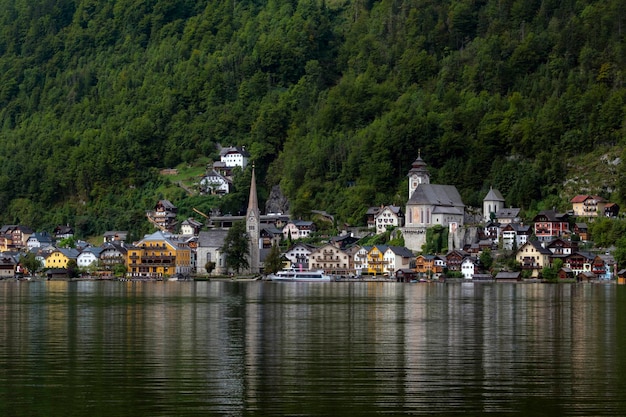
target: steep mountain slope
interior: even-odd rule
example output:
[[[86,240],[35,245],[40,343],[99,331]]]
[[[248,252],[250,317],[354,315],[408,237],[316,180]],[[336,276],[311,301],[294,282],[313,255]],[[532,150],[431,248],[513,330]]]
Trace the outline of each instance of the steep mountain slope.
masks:
[[[84,235],[122,228],[138,231],[138,219],[162,196],[188,207],[184,193],[172,191],[154,169],[192,163],[202,157],[216,157],[216,143],[248,146],[265,189],[280,183],[296,214],[306,215],[311,208],[326,209],[342,221],[359,223],[367,206],[384,203],[402,204],[406,199],[404,177],[419,148],[438,182],[456,184],[468,204],[478,205],[490,184],[500,189],[510,204],[530,209],[569,197],[562,186],[595,160],[595,148],[624,159],[626,89],[624,85],[626,21],[619,1],[430,0],[384,1],[247,1],[221,2],[214,0],[0,0],[0,121],[0,219],[5,223],[26,223],[38,228],[73,222]],[[623,164],[615,164],[615,175],[592,187],[617,202],[626,202]],[[232,197],[204,203],[227,206],[230,212],[244,202],[245,184]]]

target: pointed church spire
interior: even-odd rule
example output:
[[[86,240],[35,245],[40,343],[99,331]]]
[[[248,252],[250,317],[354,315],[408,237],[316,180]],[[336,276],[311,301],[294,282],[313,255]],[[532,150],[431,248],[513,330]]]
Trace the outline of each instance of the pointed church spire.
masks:
[[[254,210],[256,214],[259,211],[258,206],[258,200],[256,186],[255,171],[255,167],[253,162],[252,168],[251,185],[250,184],[249,200],[247,212],[250,213],[251,210]]]
[[[248,207],[246,217],[246,223],[250,246],[249,255],[249,264],[250,272],[255,274],[260,272],[260,216],[258,205],[258,201],[256,185],[255,171],[255,167],[253,163]]]

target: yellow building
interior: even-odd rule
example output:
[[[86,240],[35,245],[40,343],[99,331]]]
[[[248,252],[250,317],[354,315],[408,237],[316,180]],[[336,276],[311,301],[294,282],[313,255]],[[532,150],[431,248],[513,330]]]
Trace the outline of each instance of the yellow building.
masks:
[[[59,268],[67,268],[69,260],[76,260],[79,254],[78,250],[71,248],[59,248],[51,252],[45,259],[45,263],[44,267],[48,269]]]
[[[520,263],[523,270],[531,270],[533,279],[539,277],[539,272],[545,267],[550,266],[552,252],[542,246],[540,242],[534,241],[529,241],[521,246],[516,255],[516,260]]]
[[[384,245],[379,245],[377,246],[373,246],[369,251],[367,255],[367,263],[368,267],[367,272],[370,275],[382,275],[386,270],[386,262],[384,258],[384,254],[388,247]]]
[[[184,242],[176,240],[170,236],[159,231],[151,235],[147,235],[133,246],[128,248],[127,257],[127,266],[129,275],[135,277],[147,277],[158,278],[171,277],[175,275],[189,275],[191,272],[191,250]]]

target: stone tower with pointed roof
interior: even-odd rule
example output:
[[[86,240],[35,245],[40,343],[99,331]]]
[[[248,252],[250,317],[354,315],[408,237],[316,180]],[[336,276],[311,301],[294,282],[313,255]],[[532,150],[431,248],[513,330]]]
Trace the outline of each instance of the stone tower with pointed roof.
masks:
[[[258,202],[256,186],[255,171],[254,165],[253,164],[248,206],[246,216],[246,227],[249,239],[250,250],[249,251],[249,272],[255,274],[260,272],[260,250],[259,246],[260,234],[260,214],[258,206]]]
[[[490,190],[483,200],[483,221],[488,223],[491,219],[491,213],[496,213],[500,210],[504,208],[505,199],[497,189],[493,189],[490,185]]]
[[[414,161],[408,174],[409,180],[409,197],[406,204],[405,217],[405,226],[402,230],[406,247],[415,251],[421,251],[422,247],[426,241],[426,229],[438,225],[449,228],[449,248],[460,247],[460,227],[464,225],[465,206],[455,186],[447,185],[431,184],[427,165],[418,153],[418,158]]]
[[[409,171],[408,175],[409,179],[409,191],[408,195],[410,199],[414,192],[420,184],[430,184],[430,178],[426,163],[422,160],[421,155],[421,149],[418,153],[418,158],[412,163],[412,167]]]

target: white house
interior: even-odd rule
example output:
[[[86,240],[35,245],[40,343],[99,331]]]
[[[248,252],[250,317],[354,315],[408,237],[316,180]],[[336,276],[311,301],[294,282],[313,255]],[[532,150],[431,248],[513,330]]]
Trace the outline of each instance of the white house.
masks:
[[[502,226],[501,229],[502,247],[506,250],[513,250],[515,246],[519,248],[524,245],[527,241],[532,232],[530,226],[525,226],[521,224],[517,223],[510,223]]]
[[[361,246],[354,255],[353,260],[355,270],[357,275],[361,275],[363,272],[367,272],[369,267],[368,260],[368,254],[372,248],[372,246]]]
[[[212,168],[200,181],[200,188],[203,193],[210,194],[216,194],[221,195],[229,193],[231,188],[231,182],[225,177],[217,172]]]
[[[27,241],[26,244],[29,250],[36,248],[41,248],[53,245],[53,240],[51,235],[46,232],[36,232],[30,236]]]
[[[249,154],[244,147],[226,147],[221,149],[220,154],[220,161],[225,164],[225,166],[230,168],[238,166],[243,169],[247,166],[250,155]]]
[[[297,243],[287,250],[284,255],[289,261],[293,266],[302,266],[306,269],[309,269],[310,255],[315,248],[316,247],[302,243]]]
[[[202,225],[203,224],[199,222],[192,218],[188,218],[181,223],[181,234],[184,236],[193,236],[198,234]]]
[[[389,246],[383,253],[383,260],[385,267],[384,273],[388,273],[390,277],[396,274],[394,273],[400,269],[406,269],[410,267],[410,264],[414,257],[413,253],[408,249],[404,247],[393,246]]]
[[[463,276],[464,279],[469,280],[473,279],[474,274],[476,273],[477,259],[474,257],[469,256],[471,257],[466,257],[461,263],[461,272]]]
[[[396,206],[390,205],[383,208],[374,216],[376,232],[377,234],[381,234],[385,232],[387,228],[394,227],[400,227],[404,226],[404,215],[401,208]]]
[[[103,249],[99,247],[89,247],[81,251],[76,258],[77,266],[83,268],[91,266],[96,264],[99,260],[100,255]]]

